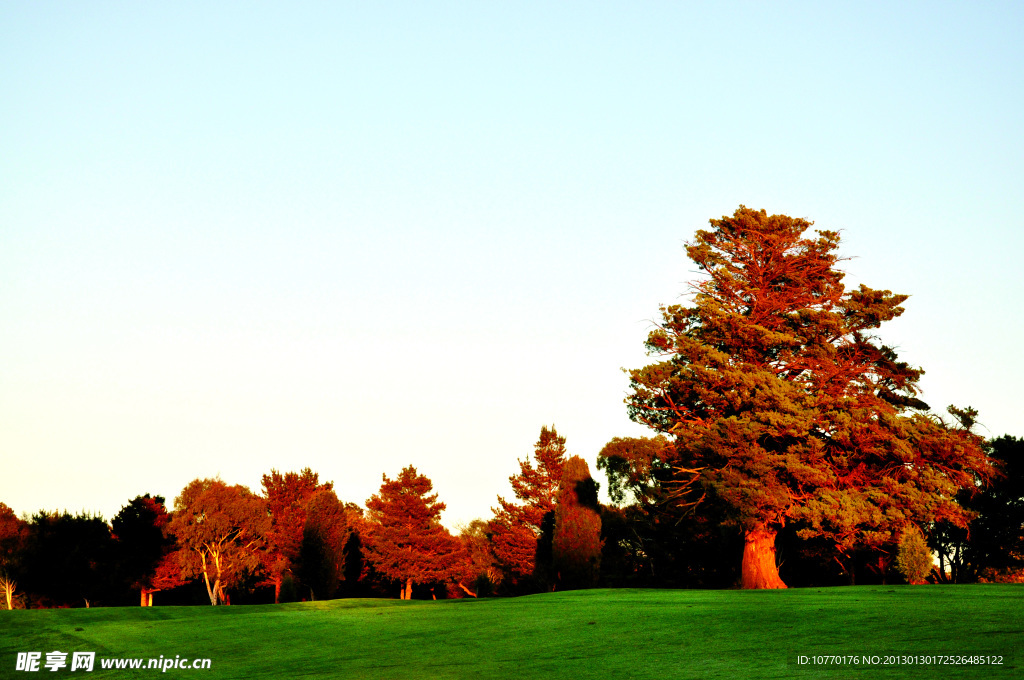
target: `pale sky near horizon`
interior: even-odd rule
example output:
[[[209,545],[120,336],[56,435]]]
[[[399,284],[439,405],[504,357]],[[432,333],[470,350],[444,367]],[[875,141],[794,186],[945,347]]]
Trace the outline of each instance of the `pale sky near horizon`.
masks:
[[[682,248],[696,230],[741,205],[811,219],[817,227],[842,231],[848,281],[910,294],[904,317],[881,328],[880,338],[925,372],[922,398],[941,414],[950,403],[977,407],[984,436],[1024,435],[1020,249],[1024,246],[1024,6],[1018,3],[557,3],[103,3],[9,2],[0,7],[0,499],[20,514],[46,509],[101,512],[108,520],[133,497],[150,492],[172,499],[193,478],[214,476],[258,490],[262,473],[311,467],[347,501],[362,503],[408,463],[433,480],[450,526],[488,515],[545,424],[553,424],[605,485],[594,465],[598,451],[611,437],[651,434],[626,417],[624,368],[646,364],[643,342],[661,303],[676,303],[695,273]]]

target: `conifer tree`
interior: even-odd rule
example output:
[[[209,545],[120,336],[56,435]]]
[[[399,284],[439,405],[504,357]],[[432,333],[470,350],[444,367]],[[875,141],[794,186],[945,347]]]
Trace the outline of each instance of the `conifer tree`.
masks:
[[[519,461],[520,473],[509,478],[512,487],[519,504],[507,501],[503,497],[498,498],[499,508],[494,510],[495,516],[490,523],[490,531],[494,554],[501,568],[513,582],[534,574],[538,540],[545,515],[554,510],[556,496],[566,455],[565,437],[559,436],[553,424],[550,428],[543,426],[534,449],[533,463],[529,458]]]
[[[705,277],[692,285],[693,305],[663,306],[661,323],[651,332],[645,345],[658,362],[630,372],[632,393],[626,398],[631,418],[675,439],[678,469],[726,501],[746,535],[741,577],[745,588],[782,588],[775,558],[775,535],[788,522],[798,522],[801,537],[824,536],[843,552],[857,545],[877,546],[893,542],[901,526],[946,520],[963,527],[969,516],[955,500],[956,492],[991,474],[979,438],[966,427],[952,427],[927,412],[928,406],[916,398],[921,370],[902,361],[873,334],[881,324],[902,315],[907,296],[863,286],[846,291],[838,267],[839,233],[819,229],[816,238],[803,238],[810,221],[740,207],[732,216],[710,221],[712,230],[700,230],[685,250]],[[969,410],[951,410],[957,420]]]

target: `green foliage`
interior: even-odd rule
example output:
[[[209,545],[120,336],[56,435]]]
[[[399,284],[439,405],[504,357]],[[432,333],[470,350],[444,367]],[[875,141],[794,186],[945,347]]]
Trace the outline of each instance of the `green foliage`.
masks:
[[[920,584],[924,583],[932,569],[932,554],[921,531],[915,526],[910,526],[902,531],[899,541],[896,562],[897,569],[910,584]]]

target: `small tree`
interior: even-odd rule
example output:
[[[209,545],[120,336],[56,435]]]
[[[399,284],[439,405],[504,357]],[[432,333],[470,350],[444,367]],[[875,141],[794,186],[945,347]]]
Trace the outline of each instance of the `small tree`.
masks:
[[[408,465],[394,481],[384,475],[379,494],[372,497],[366,503],[370,524],[370,533],[366,556],[379,573],[402,584],[401,599],[411,599],[413,585],[452,580],[458,576],[465,558],[462,546],[439,522],[440,514],[445,505],[437,500],[437,494],[431,494],[432,482]]]
[[[897,569],[911,585],[923,584],[933,567],[932,554],[921,531],[915,526],[911,525],[904,529],[900,536],[896,560]]]
[[[14,593],[17,587],[17,583],[13,574],[17,569],[21,555],[22,546],[26,530],[25,522],[19,519],[11,508],[4,503],[0,501],[0,591],[3,595],[8,609],[14,609],[16,600]]]
[[[182,548],[177,553],[182,574],[186,577],[202,577],[212,606],[227,601],[225,590],[237,583],[249,573],[258,570],[261,562],[259,552],[265,542],[265,537],[270,527],[270,520],[263,500],[241,485],[229,486],[219,479],[197,479],[187,485],[175,500],[175,510],[169,528]]]
[[[962,505],[975,514],[967,530],[945,522],[937,522],[930,535],[932,545],[938,554],[941,572],[945,575],[947,566],[951,582],[969,582],[981,579],[1020,582],[1024,577],[1024,440],[1005,435],[987,442],[986,447],[998,470],[994,478],[973,493],[962,492],[959,498]]]
[[[587,463],[581,457],[573,456],[567,460],[564,467],[554,514],[554,529],[552,541],[552,558],[559,585],[564,589],[589,588],[595,586],[599,573],[602,544],[600,507],[597,498],[598,485],[591,477]]]

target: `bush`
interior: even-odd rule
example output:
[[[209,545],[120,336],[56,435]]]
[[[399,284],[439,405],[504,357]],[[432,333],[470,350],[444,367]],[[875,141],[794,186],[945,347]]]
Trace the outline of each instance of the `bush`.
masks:
[[[898,570],[910,584],[923,584],[933,567],[933,558],[922,533],[916,526],[911,526],[903,530],[899,541],[896,561]]]

